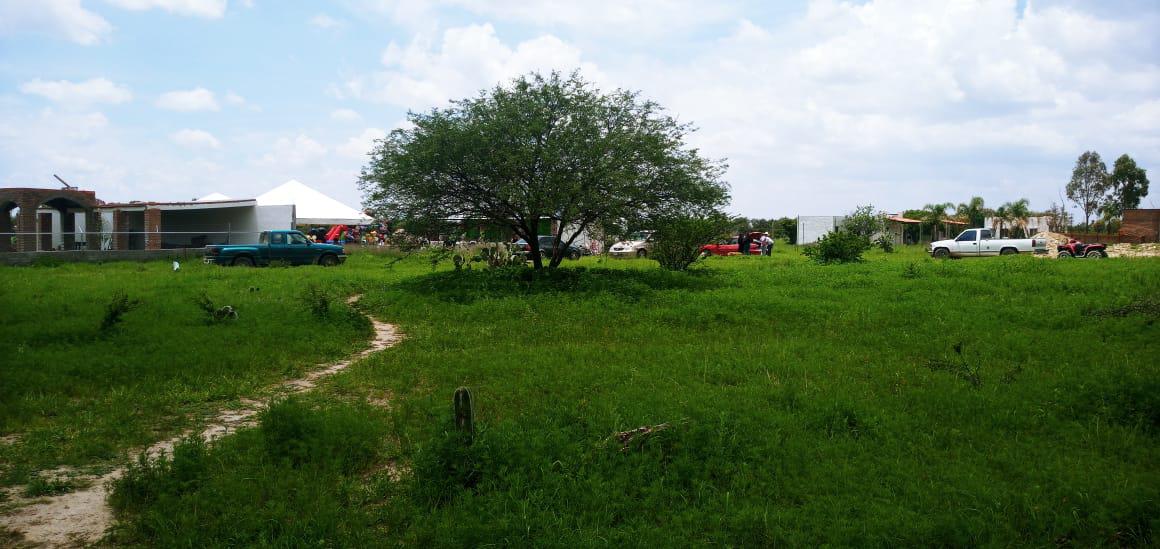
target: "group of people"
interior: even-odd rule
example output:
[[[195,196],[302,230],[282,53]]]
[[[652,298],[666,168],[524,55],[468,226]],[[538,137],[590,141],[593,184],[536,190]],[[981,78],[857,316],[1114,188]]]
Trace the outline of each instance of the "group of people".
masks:
[[[752,248],[756,245],[759,254],[765,256],[771,255],[774,241],[766,231],[755,238],[753,233],[742,232],[738,234],[738,250],[741,255],[750,255]]]
[[[335,244],[361,244],[371,246],[381,246],[386,244],[388,231],[383,225],[351,226],[340,224],[329,228],[322,226],[311,228],[307,233],[308,238],[315,242]]]

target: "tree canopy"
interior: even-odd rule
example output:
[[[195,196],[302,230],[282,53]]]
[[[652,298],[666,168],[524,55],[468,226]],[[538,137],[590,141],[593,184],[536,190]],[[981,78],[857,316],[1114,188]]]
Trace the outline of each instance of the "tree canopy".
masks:
[[[706,214],[728,202],[728,187],[722,180],[724,162],[706,159],[684,142],[694,128],[667,115],[657,103],[640,98],[638,93],[620,90],[604,94],[575,73],[566,76],[554,71],[546,76],[534,72],[470,98],[453,101],[449,107],[407,115],[412,127],[395,130],[377,144],[360,179],[365,205],[380,215],[398,219],[482,219],[509,228],[528,242],[535,267],[543,266],[536,233],[542,219],[554,220],[555,251],[548,266],[558,266],[568,246],[586,229],[595,225],[674,214]]]
[[[1084,223],[1086,229],[1089,225],[1091,214],[1099,210],[1104,201],[1104,197],[1107,187],[1108,175],[1106,171],[1106,166],[1097,152],[1087,151],[1079,156],[1074,167],[1071,179],[1065,187],[1067,198],[1076,204],[1084,214],[1085,218]]]
[[[1133,159],[1124,153],[1115,161],[1113,170],[1108,181],[1108,189],[1109,195],[1103,207],[1103,211],[1108,218],[1122,217],[1124,210],[1138,207],[1143,197],[1147,195],[1149,183],[1146,173],[1146,169],[1139,167]]]

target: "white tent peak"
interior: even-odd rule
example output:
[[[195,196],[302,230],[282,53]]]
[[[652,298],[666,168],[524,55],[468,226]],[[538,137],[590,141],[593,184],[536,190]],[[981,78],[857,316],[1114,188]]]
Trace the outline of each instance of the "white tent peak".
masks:
[[[296,223],[302,225],[366,224],[372,221],[368,216],[294,179],[292,179],[256,197],[258,206],[275,205],[295,205]]]
[[[232,200],[231,198],[223,194],[217,192],[213,192],[205,196],[195,199],[195,201],[199,202],[216,201],[221,201]]]

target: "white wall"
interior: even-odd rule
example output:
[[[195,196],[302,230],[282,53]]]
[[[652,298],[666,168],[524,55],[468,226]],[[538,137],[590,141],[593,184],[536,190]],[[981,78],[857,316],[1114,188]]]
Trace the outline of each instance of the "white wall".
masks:
[[[272,230],[291,230],[295,228],[295,222],[296,214],[294,205],[271,205],[267,206],[256,206],[256,229],[258,232]]]
[[[842,224],[845,220],[845,216],[799,216],[797,227],[797,244],[801,245],[814,243],[822,236],[826,234]]]

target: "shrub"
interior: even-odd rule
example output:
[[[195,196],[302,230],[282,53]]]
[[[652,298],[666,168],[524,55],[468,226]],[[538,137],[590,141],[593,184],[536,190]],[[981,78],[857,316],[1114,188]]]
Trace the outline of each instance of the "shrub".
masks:
[[[815,261],[823,264],[856,262],[861,261],[863,253],[871,248],[871,243],[868,237],[855,234],[841,228],[830,232],[819,239],[815,244],[807,246],[803,249],[803,254]]]
[[[894,253],[894,244],[892,238],[885,234],[881,234],[875,241],[875,244],[879,247],[886,253]]]
[[[724,216],[716,213],[704,216],[680,216],[653,220],[652,224],[655,230],[650,257],[658,261],[662,268],[675,271],[683,271],[700,258],[702,246],[711,241],[727,228],[728,222]]]
[[[109,331],[122,321],[124,315],[135,308],[140,305],[140,301],[135,299],[129,299],[126,293],[122,290],[117,290],[114,294],[112,299],[106,307],[104,316],[100,325],[101,331]]]

